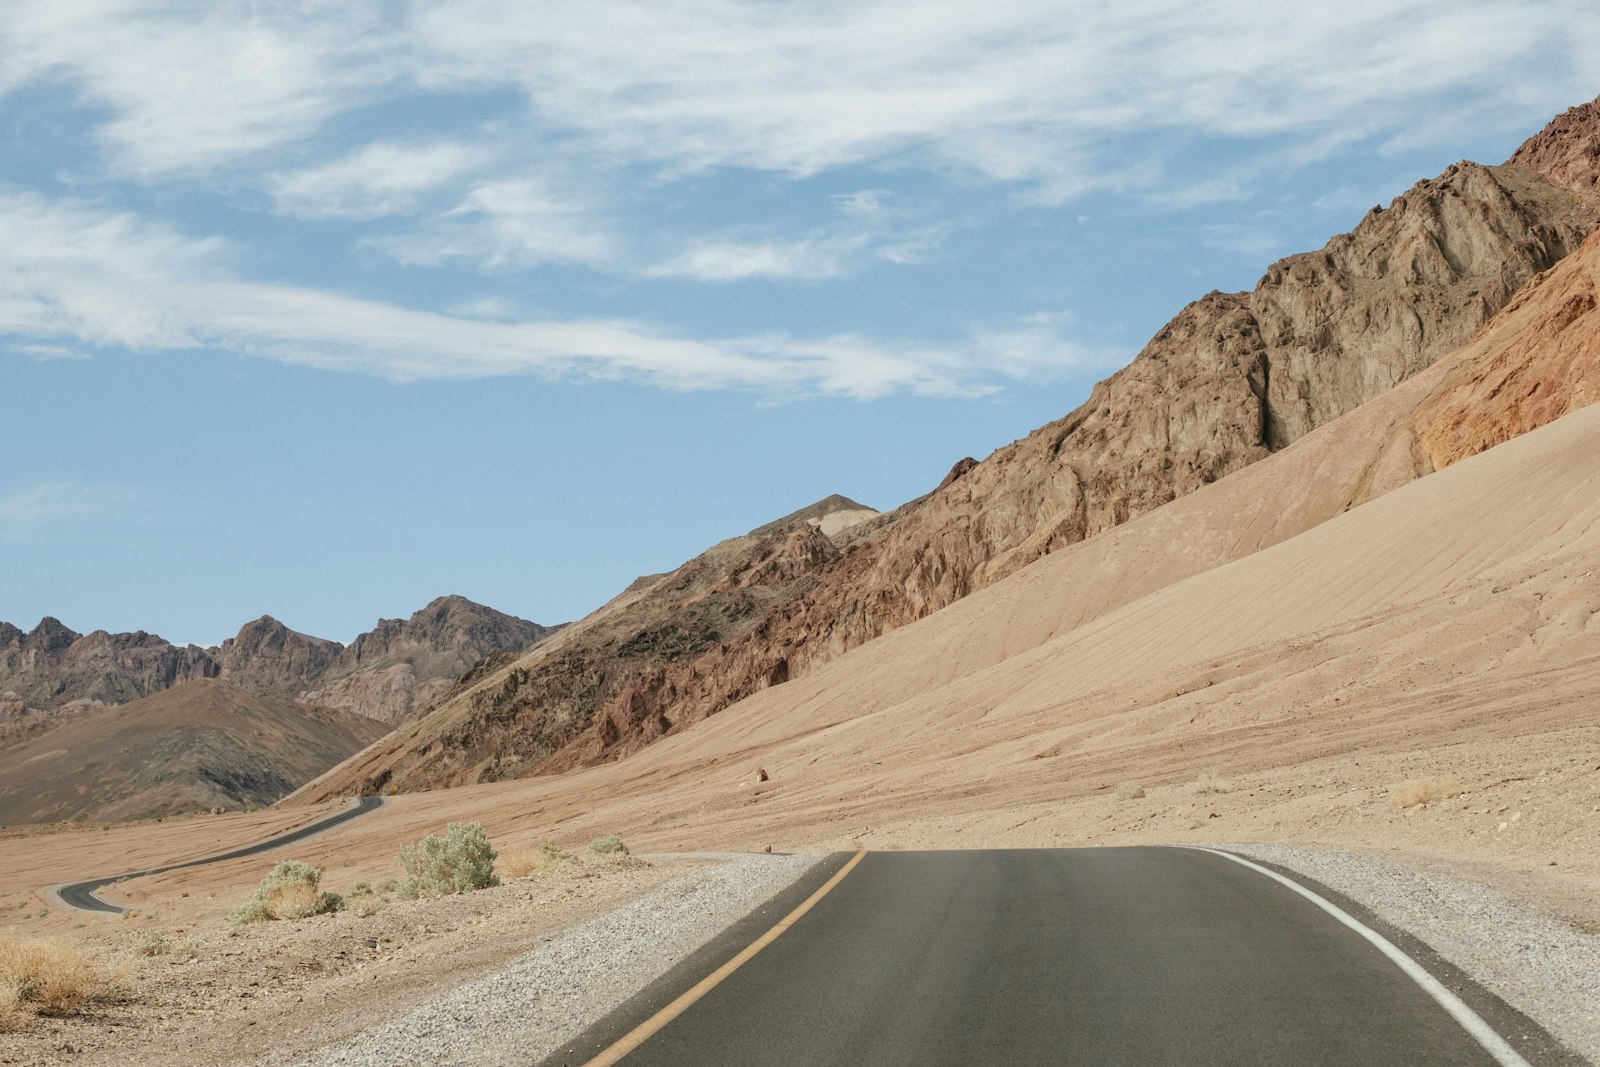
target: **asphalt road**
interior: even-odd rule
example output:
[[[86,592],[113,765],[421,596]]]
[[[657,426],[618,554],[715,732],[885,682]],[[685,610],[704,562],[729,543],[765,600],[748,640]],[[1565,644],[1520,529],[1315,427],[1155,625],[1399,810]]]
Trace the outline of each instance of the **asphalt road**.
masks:
[[[1184,848],[1138,848],[869,854],[796,923],[621,1059],[622,1067],[701,1067],[705,1065],[1242,1064],[1303,1065],[1478,1065],[1498,1062],[1434,998],[1373,944],[1307,899],[1267,876],[1214,853]],[[754,940],[745,929],[649,988],[546,1063],[585,1064]],[[1580,1063],[1529,1021],[1397,931],[1384,931],[1515,1047],[1510,1063]],[[1360,916],[1359,907],[1325,893]]]
[[[363,815],[381,806],[383,799],[375,797],[358,798],[353,806],[322,819],[269,839],[224,853],[194,859],[155,868],[84,881],[58,887],[55,892],[62,902],[70,907],[86,911],[116,914],[129,910],[106,901],[95,894],[100,889],[117,881],[255,855],[297,842]]]

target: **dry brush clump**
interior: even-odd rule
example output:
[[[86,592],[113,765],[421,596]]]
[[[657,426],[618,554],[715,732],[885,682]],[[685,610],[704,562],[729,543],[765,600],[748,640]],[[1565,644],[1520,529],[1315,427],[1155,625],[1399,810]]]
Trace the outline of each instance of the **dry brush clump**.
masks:
[[[117,1001],[126,996],[131,980],[131,969],[123,963],[66,942],[47,939],[24,939],[0,935],[0,1029],[20,1029],[32,1015],[65,1015],[93,1005]]]
[[[1198,795],[1216,795],[1225,794],[1231,791],[1232,785],[1231,781],[1218,775],[1214,772],[1203,772],[1198,778],[1195,784],[1195,790]]]
[[[401,899],[450,895],[499,885],[494,869],[495,853],[480,822],[448,824],[445,835],[431,835],[401,849],[398,860],[408,875],[396,891]]]
[[[1121,800],[1131,800],[1144,798],[1146,794],[1144,789],[1139,783],[1125,782],[1118,785],[1115,790],[1116,797]]]
[[[1389,799],[1392,806],[1402,809],[1426,805],[1460,795],[1464,791],[1460,782],[1453,778],[1427,778],[1406,781],[1391,787]]]
[[[602,856],[630,856],[630,851],[617,835],[614,834],[591,841],[586,850],[592,854]]]
[[[504,879],[517,879],[576,864],[579,860],[577,856],[562,849],[552,841],[547,840],[532,848],[516,845],[503,847],[498,851],[495,863],[495,871]]]
[[[262,921],[299,919],[339,911],[343,905],[343,899],[336,894],[319,890],[322,869],[299,861],[290,860],[279,863],[259,884],[251,900],[230,914],[230,923],[236,927]]]

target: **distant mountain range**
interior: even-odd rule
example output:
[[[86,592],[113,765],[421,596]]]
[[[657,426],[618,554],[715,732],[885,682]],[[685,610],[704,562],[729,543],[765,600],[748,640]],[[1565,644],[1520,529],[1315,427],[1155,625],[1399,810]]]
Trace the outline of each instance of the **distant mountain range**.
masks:
[[[16,720],[29,712],[48,712],[124,704],[195,679],[217,679],[255,696],[342,709],[390,724],[425,705],[488,654],[524,651],[558,629],[510,616],[457,596],[440,597],[405,620],[383,620],[348,646],[296,632],[267,615],[244,625],[236,636],[215,647],[176,646],[149,632],[80,634],[48,616],[29,632],[0,621],[0,719]]]
[[[294,631],[269,616],[256,619],[218,647],[176,646],[148,632],[79,634],[50,617],[28,632],[0,622],[0,823],[143,818],[200,810],[268,804],[372,742],[447,691],[485,657],[521,653],[559,630],[510,616],[457,596],[440,597],[406,620],[383,620],[348,646]]]

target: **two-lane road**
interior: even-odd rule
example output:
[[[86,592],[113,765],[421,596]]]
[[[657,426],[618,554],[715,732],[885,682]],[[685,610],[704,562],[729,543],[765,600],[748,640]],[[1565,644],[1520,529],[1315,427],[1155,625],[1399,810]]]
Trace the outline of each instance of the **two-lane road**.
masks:
[[[1358,930],[1265,873],[1213,852],[1177,848],[869,853],[789,927],[702,995],[683,995],[719,961],[678,969],[547,1062],[569,1064],[620,1062],[625,1067],[701,1067],[705,1065],[1250,1064],[1298,1065],[1579,1063],[1527,1020],[1418,947],[1411,948],[1472,1007],[1463,1010],[1486,1025],[1490,1047],[1503,1036],[1498,1055]],[[748,930],[722,954],[726,958],[751,942]]]
[[[323,832],[377,809],[383,802],[380,797],[362,797],[353,802],[352,806],[324,818],[271,838],[223,853],[192,859],[145,870],[98,878],[55,887],[52,892],[65,905],[79,910],[115,914],[129,910],[99,897],[97,891],[116,882],[169,871],[255,855],[294,843]]]

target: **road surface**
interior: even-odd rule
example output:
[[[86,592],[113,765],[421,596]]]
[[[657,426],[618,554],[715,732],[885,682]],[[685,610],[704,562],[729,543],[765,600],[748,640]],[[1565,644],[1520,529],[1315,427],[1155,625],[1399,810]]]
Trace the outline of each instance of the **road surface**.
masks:
[[[1330,903],[1363,917],[1352,926],[1262,870],[1207,850],[1136,848],[868,853],[789,927],[705,991],[705,979],[762,932],[737,929],[639,995],[545,1063],[669,1067],[712,1065],[1232,1064],[1315,1065],[1494,1065],[1582,1063],[1522,1016],[1405,936],[1389,930],[1393,953],[1441,979],[1488,1034],[1476,1038],[1417,979],[1357,929],[1376,920],[1322,889]],[[802,889],[808,893],[846,861],[841,855]]]
[[[322,819],[269,839],[223,853],[185,861],[150,869],[84,881],[57,887],[53,892],[65,906],[86,911],[116,914],[129,910],[96,896],[98,890],[115,882],[190,867],[250,856],[300,841],[365,814],[381,806],[382,798],[364,797],[356,800],[352,806]]]

